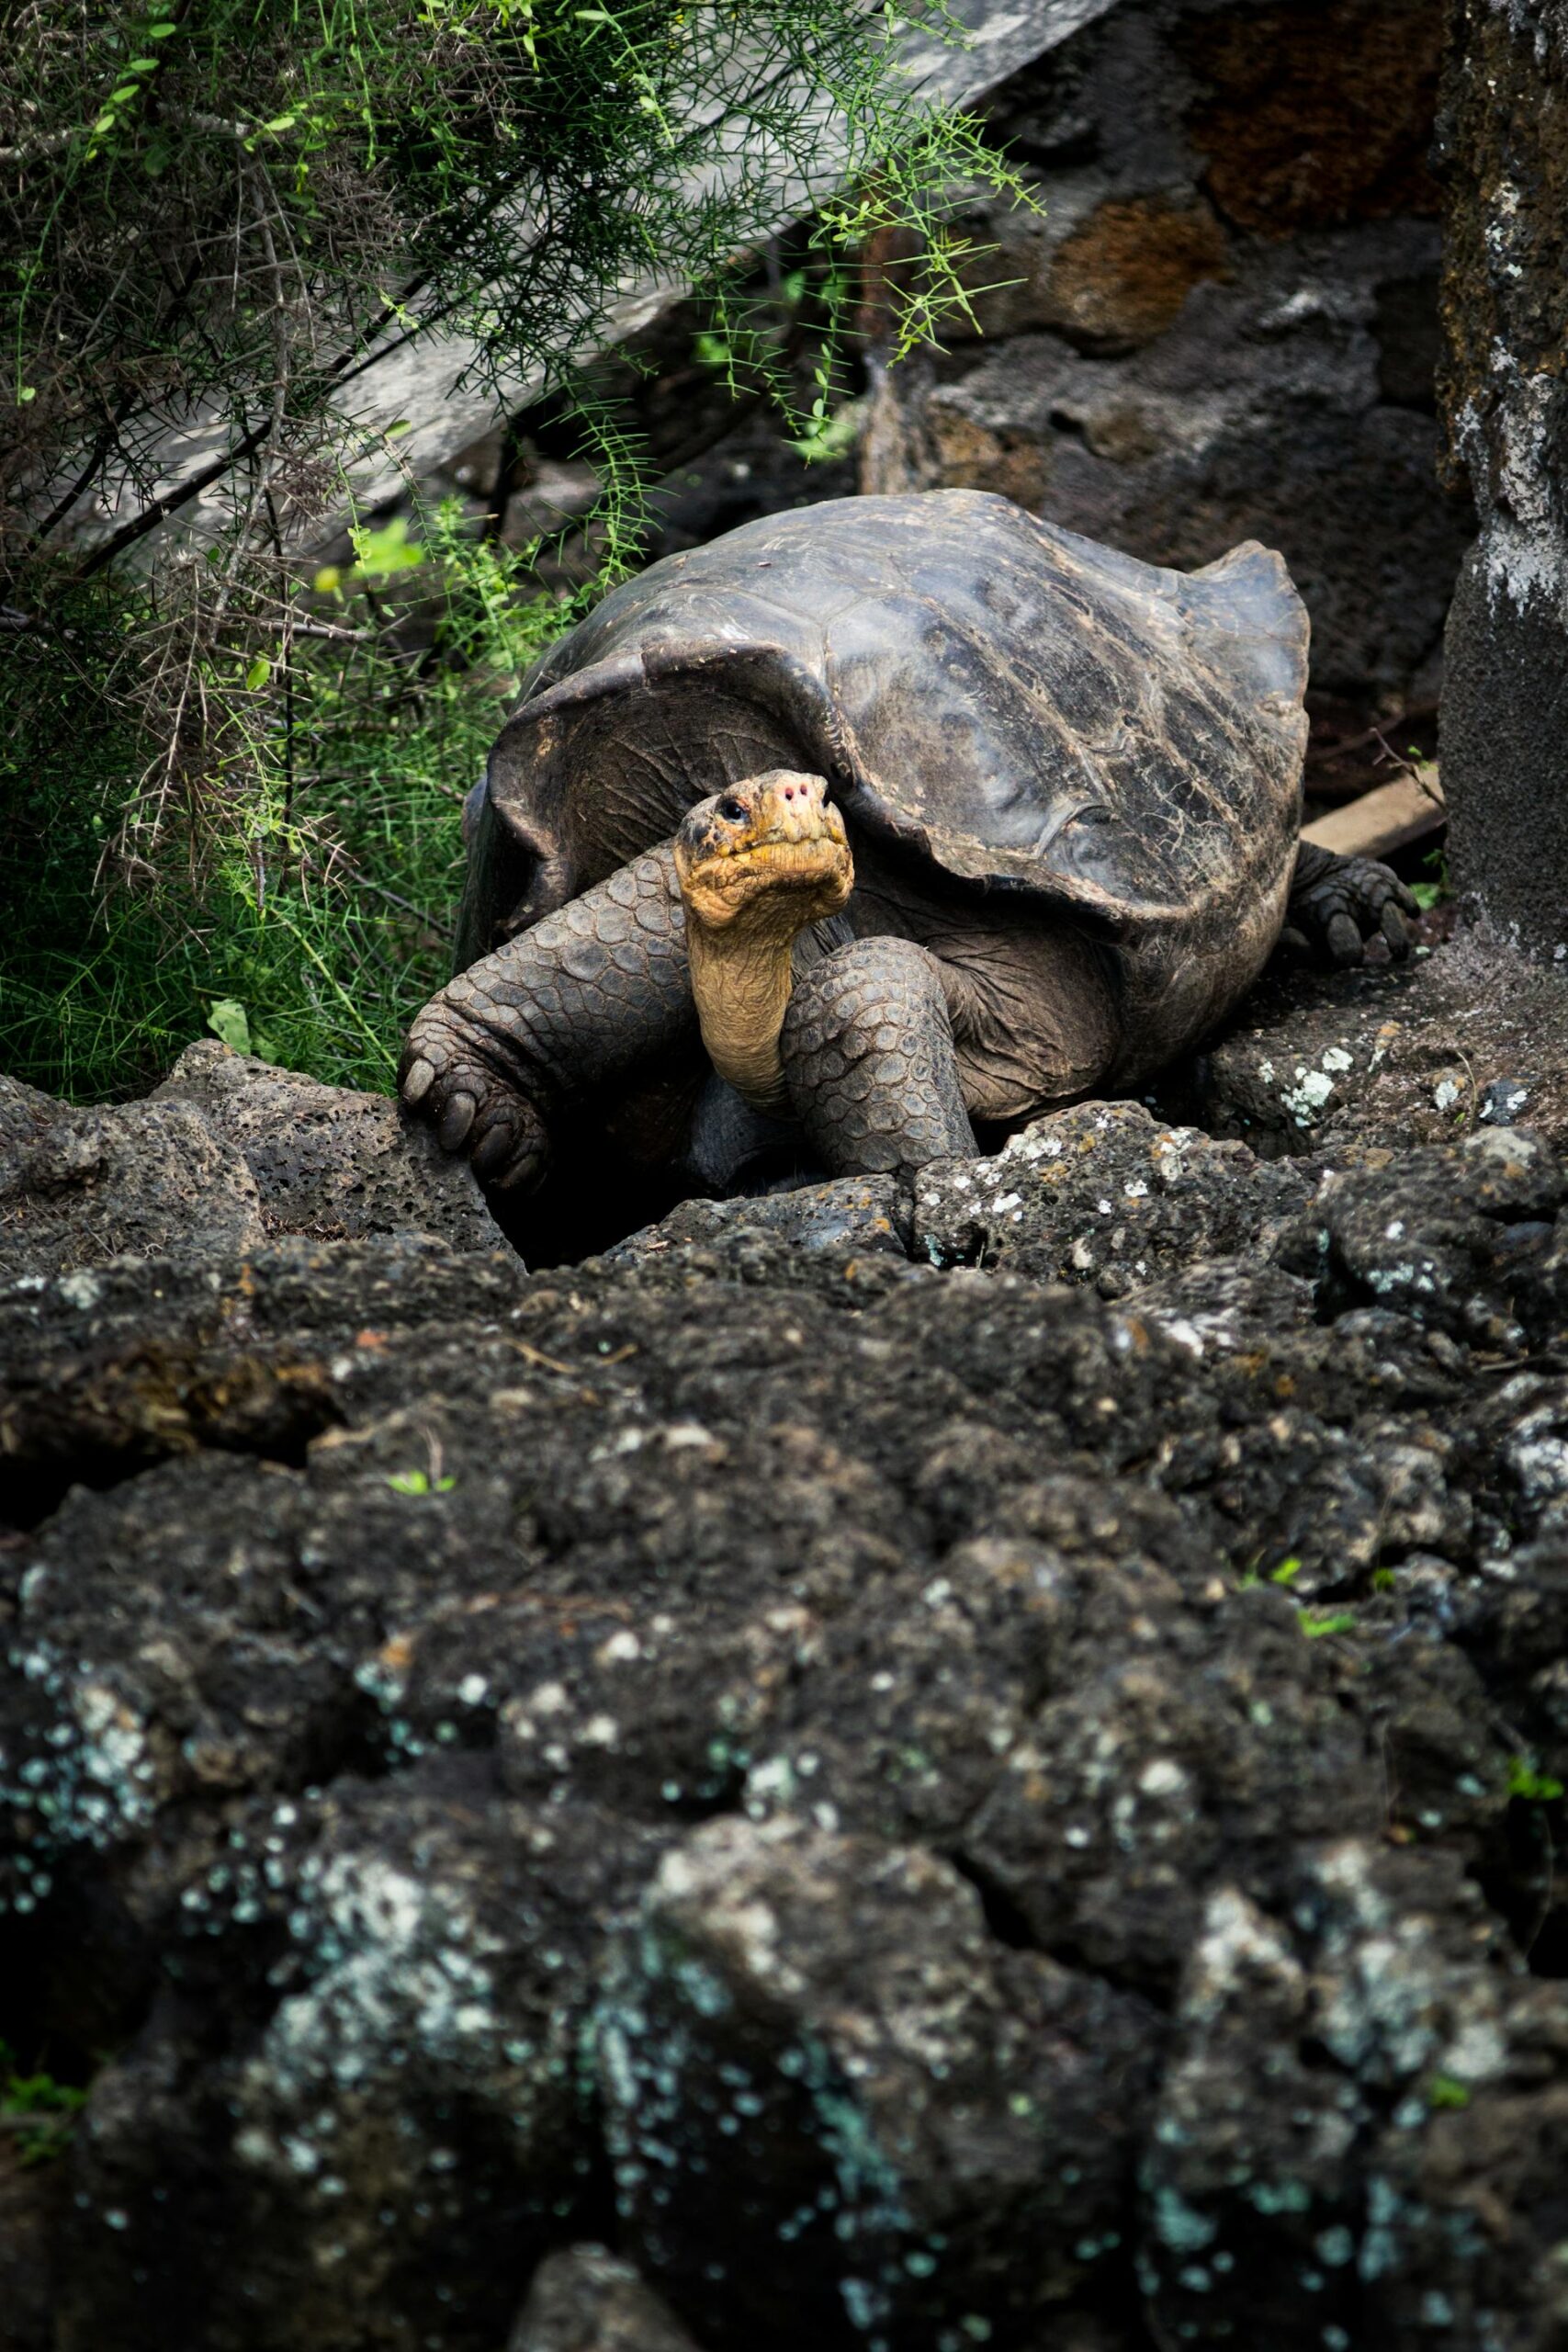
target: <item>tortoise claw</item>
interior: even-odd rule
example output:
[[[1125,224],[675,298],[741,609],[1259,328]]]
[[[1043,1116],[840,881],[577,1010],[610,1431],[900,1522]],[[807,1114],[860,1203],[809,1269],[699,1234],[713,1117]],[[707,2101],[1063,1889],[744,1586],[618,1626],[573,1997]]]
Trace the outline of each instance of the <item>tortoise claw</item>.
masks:
[[[487,1192],[503,1193],[514,1190],[532,1181],[538,1172],[538,1155],[536,1146],[531,1141],[519,1146],[497,1174],[487,1176],[484,1181]]]
[[[1337,911],[1330,918],[1325,928],[1325,943],[1331,958],[1336,967],[1344,967],[1359,964],[1363,960],[1364,944],[1360,931],[1353,916],[1347,911]]]
[[[439,1117],[436,1136],[444,1151],[455,1152],[461,1147],[472,1125],[478,1105],[473,1094],[460,1090],[452,1093]]]
[[[502,1170],[515,1152],[517,1138],[514,1128],[503,1113],[491,1112],[489,1123],[470,1147],[470,1163],[476,1176],[482,1182],[490,1182],[498,1179]]]
[[[1381,929],[1393,960],[1402,961],[1407,958],[1411,951],[1412,936],[1409,922],[1401,901],[1391,897],[1382,910]]]
[[[1407,887],[1386,865],[1366,857],[1342,857],[1303,846],[1281,943],[1295,947],[1312,944],[1340,969],[1362,963],[1367,941],[1382,937],[1393,960],[1404,960],[1411,947],[1409,920],[1420,911]]]
[[[399,1089],[404,1103],[432,1125],[443,1151],[467,1155],[477,1179],[488,1188],[522,1185],[540,1174],[547,1149],[547,1131],[533,1103],[508,1077],[492,1036],[479,1027],[450,989],[429,1003],[416,1019],[403,1051]]]

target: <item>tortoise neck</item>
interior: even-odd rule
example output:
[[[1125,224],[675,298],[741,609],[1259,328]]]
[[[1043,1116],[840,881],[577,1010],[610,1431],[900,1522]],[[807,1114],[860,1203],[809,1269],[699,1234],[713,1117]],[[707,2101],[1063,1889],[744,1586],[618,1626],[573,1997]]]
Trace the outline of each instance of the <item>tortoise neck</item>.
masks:
[[[780,1037],[793,987],[793,933],[774,925],[737,935],[739,926],[711,930],[687,906],[686,936],[692,987],[705,1047],[716,1073],[754,1110],[773,1117],[787,1116],[791,1106],[780,1053]]]

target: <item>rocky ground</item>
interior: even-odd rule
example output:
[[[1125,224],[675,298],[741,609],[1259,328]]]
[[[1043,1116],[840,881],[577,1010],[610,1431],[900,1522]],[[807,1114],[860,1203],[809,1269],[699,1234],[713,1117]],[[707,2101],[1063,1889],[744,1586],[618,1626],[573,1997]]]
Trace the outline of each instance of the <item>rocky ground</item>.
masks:
[[[488,1227],[479,1199],[392,1111],[198,1046],[148,1103],[75,1113],[14,1086],[0,1093],[0,1439],[10,1532],[0,1539],[0,1871],[7,2043],[90,2095],[63,2155],[24,2165],[20,2133],[0,2144],[0,2340],[22,2352],[782,2352],[803,2342],[895,2352],[1348,2351],[1370,2345],[1545,2352],[1568,2339],[1568,1899],[1559,1871],[1568,1746],[1568,996],[1554,976],[1461,940],[1404,972],[1268,981],[1232,1035],[1144,1102],[1085,1106],[1037,1123],[996,1159],[676,1213],[592,1261],[530,1275]]]

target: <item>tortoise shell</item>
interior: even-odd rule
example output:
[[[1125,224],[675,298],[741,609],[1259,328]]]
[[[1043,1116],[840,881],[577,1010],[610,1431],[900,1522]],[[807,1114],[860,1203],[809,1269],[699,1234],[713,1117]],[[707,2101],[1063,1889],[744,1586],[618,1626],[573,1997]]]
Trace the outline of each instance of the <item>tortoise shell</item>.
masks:
[[[750,523],[702,548],[663,560],[616,590],[536,664],[493,752],[463,923],[465,961],[666,837],[694,801],[765,766],[790,765],[824,774],[851,829],[897,842],[964,889],[1028,892],[1127,941],[1152,927],[1213,926],[1224,904],[1282,900],[1299,827],[1308,618],[1280,557],[1250,542],[1192,575],[1153,567],[1037,519],[1001,496],[958,490],[828,502]]]

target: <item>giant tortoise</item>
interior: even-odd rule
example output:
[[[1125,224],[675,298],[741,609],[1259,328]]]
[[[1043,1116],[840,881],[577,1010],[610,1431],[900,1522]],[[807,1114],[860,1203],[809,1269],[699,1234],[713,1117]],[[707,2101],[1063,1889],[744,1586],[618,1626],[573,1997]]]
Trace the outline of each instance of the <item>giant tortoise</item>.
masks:
[[[493,1188],[536,1181],[561,1114],[587,1092],[609,1100],[687,1060],[693,1078],[662,1147],[726,1190],[765,1134],[802,1134],[807,1159],[837,1174],[920,1165],[1088,1093],[1124,1089],[1202,1036],[1249,988],[1287,925],[1348,962],[1374,930],[1403,956],[1411,897],[1387,869],[1299,845],[1308,620],[1280,557],[1250,542],[1192,575],[1155,568],[1040,521],[999,495],[951,491],[830,502],[750,524],[623,584],[538,662],[492,753],[471,840],[457,976],[414,1020],[400,1067],[401,1091]]]

